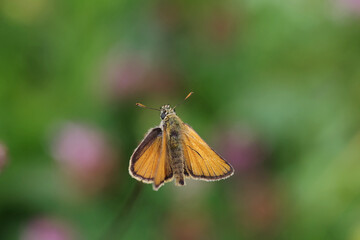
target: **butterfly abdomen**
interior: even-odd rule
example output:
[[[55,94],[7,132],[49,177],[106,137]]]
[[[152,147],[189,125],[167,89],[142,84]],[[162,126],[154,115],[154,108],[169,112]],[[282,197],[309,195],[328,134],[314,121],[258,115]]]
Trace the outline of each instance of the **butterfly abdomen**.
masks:
[[[183,185],[185,184],[184,179],[184,167],[185,162],[184,159],[182,142],[181,135],[181,131],[180,133],[181,128],[180,123],[181,125],[181,120],[175,115],[173,116],[168,116],[168,120],[166,123],[168,147],[168,151],[171,169],[175,178],[175,183],[178,185]]]

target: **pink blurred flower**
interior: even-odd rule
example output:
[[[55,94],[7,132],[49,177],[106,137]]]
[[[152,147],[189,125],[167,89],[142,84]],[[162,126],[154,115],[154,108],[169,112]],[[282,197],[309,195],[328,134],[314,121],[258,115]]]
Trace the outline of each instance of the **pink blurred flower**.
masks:
[[[49,218],[37,218],[30,221],[25,228],[21,236],[20,240],[74,240],[79,238],[75,238],[75,234],[73,230],[66,224],[57,220]]]
[[[337,6],[343,10],[354,13],[359,14],[360,14],[360,0],[337,0]]]
[[[224,158],[228,160],[232,164],[236,171],[244,173],[255,169],[265,160],[266,156],[266,150],[264,146],[254,133],[247,129],[234,127],[235,128],[225,130],[220,133],[218,139],[219,152],[221,152]]]
[[[7,150],[6,146],[2,143],[0,141],[0,172],[3,169],[6,164],[8,159],[7,158]]]
[[[96,192],[102,189],[109,184],[112,179],[116,167],[115,156],[115,152],[110,145],[104,133],[97,129],[85,125],[70,123],[63,126],[57,134],[53,143],[52,150],[53,156],[66,171],[72,179],[86,190],[92,192]]]
[[[146,80],[146,76],[149,69],[149,63],[144,59],[139,56],[131,55],[133,56],[128,56],[119,58],[118,56],[111,56],[109,60],[107,65],[106,70],[107,89],[110,93],[110,95],[116,98],[121,98],[133,95],[140,91],[142,91]]]
[[[111,98],[116,100],[130,98],[150,93],[165,93],[175,89],[175,83],[177,79],[175,71],[166,63],[161,63],[154,60],[150,61],[146,57],[136,53],[128,54],[122,54],[114,53],[116,54],[111,54],[105,64],[105,73],[104,80],[105,94]]]

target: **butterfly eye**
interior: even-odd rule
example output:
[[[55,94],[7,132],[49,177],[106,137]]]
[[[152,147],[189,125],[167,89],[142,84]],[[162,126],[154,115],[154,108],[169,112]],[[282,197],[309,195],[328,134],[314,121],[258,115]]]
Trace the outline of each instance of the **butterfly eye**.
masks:
[[[166,113],[164,112],[162,112],[160,118],[161,116],[162,121],[166,116]]]

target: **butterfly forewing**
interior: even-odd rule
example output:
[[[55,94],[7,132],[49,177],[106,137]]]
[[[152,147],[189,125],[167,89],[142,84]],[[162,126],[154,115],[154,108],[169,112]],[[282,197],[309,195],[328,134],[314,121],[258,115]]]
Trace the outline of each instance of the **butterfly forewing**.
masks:
[[[191,127],[184,123],[183,128],[183,143],[185,162],[185,167],[190,176],[197,179],[201,179],[209,181],[218,180],[228,177],[232,175],[234,171],[231,165],[227,162],[204,142],[201,138]]]
[[[160,158],[161,154],[162,140],[162,132],[161,128],[152,128],[134,152],[130,160],[130,165],[129,169],[132,176],[137,179],[141,181],[149,183],[153,182],[154,177],[156,173],[158,162]]]
[[[171,180],[173,175],[170,167],[169,162],[166,145],[166,134],[159,128],[152,128],[149,132],[145,137],[138,147],[134,152],[130,160],[130,165],[129,169],[132,176],[137,179],[143,182],[148,183],[153,183],[154,190],[156,190],[160,187],[166,182]]]

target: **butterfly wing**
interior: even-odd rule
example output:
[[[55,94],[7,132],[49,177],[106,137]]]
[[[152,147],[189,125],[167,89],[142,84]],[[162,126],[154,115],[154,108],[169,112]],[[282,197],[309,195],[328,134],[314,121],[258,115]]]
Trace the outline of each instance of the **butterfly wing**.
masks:
[[[212,149],[206,143],[189,125],[185,124],[183,126],[183,143],[185,162],[185,169],[188,174],[192,177],[196,179],[200,179],[208,181],[213,181],[223,179],[228,177],[232,175],[234,171],[233,167],[225,160]]]
[[[172,180],[173,176],[173,174],[170,166],[169,159],[167,151],[166,130],[164,127],[162,135],[161,152],[157,168],[155,178],[154,176],[153,189],[157,190],[165,183]]]
[[[150,130],[143,140],[135,150],[133,154],[130,159],[129,170],[130,175],[136,179],[145,183],[154,183],[153,187],[156,191],[164,182],[171,180],[172,176],[172,172],[168,162],[166,147],[166,136],[161,129],[162,128],[157,127]]]
[[[147,134],[143,140],[135,150],[130,159],[129,172],[131,176],[140,181],[147,183],[152,183],[157,169],[158,160],[160,159],[162,138],[162,132],[161,128],[152,128]]]

